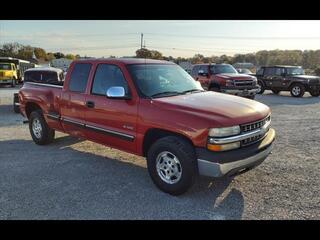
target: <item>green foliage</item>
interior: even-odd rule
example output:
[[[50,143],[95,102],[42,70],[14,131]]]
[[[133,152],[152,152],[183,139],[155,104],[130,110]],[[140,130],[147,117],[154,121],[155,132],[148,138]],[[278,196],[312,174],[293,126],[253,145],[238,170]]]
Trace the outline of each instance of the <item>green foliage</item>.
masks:
[[[314,71],[315,73],[315,75],[320,76],[320,65],[316,67]]]

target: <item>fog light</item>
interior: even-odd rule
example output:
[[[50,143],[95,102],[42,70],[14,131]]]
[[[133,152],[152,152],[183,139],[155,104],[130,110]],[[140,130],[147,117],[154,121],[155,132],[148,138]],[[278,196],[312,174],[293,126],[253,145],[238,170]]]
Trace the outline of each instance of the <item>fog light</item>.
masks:
[[[234,149],[239,148],[240,148],[240,142],[233,142],[235,143],[223,144],[207,144],[207,148],[212,151],[225,151]]]

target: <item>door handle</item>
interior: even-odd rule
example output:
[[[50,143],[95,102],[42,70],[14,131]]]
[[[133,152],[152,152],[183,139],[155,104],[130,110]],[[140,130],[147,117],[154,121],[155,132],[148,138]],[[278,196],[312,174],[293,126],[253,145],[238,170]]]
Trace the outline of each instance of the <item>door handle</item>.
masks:
[[[87,101],[86,104],[87,107],[90,108],[94,108],[95,104],[93,101]]]

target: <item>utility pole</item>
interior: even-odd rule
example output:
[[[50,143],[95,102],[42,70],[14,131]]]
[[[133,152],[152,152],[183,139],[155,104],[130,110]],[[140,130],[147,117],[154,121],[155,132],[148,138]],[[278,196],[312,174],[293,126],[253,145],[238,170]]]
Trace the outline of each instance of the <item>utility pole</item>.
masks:
[[[141,50],[143,47],[143,33],[141,33]]]

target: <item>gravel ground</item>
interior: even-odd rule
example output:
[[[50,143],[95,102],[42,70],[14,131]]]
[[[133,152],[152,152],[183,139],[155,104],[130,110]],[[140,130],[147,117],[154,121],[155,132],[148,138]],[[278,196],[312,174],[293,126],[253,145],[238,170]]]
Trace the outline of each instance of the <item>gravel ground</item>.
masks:
[[[22,123],[23,118],[18,114],[13,113],[12,104],[12,94],[18,90],[1,87],[0,95],[0,219],[320,219],[320,123],[320,98],[314,98],[307,94],[301,99],[291,98],[287,92],[277,96],[268,91],[263,96],[257,96],[257,100],[270,106],[273,112],[272,124],[277,134],[273,152],[265,162],[255,169],[233,178],[213,179],[201,177],[190,191],[180,197],[173,197],[158,190],[153,184],[147,173],[145,159],[93,143],[74,138],[57,132],[55,142],[47,146],[37,146],[31,139],[27,125]]]

